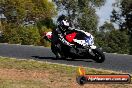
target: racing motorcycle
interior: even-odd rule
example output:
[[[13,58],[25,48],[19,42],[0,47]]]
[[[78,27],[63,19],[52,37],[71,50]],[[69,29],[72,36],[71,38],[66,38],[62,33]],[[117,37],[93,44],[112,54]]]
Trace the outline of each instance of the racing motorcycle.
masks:
[[[94,45],[94,37],[89,33],[82,30],[75,30],[77,29],[69,31],[68,32],[64,34],[63,38],[58,37],[58,33],[57,35],[56,31],[49,32],[45,33],[45,39],[49,40],[50,42],[51,40],[51,48],[52,52],[56,55],[56,58],[66,59],[70,58],[71,59],[79,58],[77,59],[86,58],[90,58],[97,62],[97,63],[101,63],[104,62],[105,58],[105,56],[103,52],[98,48]],[[65,37],[65,40],[67,40],[67,44],[62,43],[62,42]],[[70,44],[70,46],[67,45]]]

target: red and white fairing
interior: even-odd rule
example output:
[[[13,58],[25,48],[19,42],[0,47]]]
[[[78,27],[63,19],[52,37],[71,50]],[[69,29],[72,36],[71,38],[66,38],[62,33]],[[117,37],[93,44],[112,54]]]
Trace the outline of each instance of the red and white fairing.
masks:
[[[94,44],[94,39],[93,35],[89,33],[82,30],[81,31],[87,35],[88,37],[89,35],[89,38],[85,40],[83,40],[73,39],[73,41],[83,46],[85,46],[89,45],[91,48],[92,49],[96,49],[96,46]]]
[[[76,32],[74,32],[70,34],[66,35],[66,39],[69,43],[74,42],[75,42],[83,46],[90,45],[91,49],[96,49],[96,46],[94,44],[94,37],[89,33],[82,30],[80,31],[84,33],[88,36],[89,36],[89,39],[87,40],[88,39],[84,40],[79,40],[75,38],[76,34]],[[52,32],[45,32],[44,35],[45,36],[50,40],[51,40],[52,34]]]
[[[52,35],[52,32],[44,32],[44,38],[45,36],[49,39],[51,39]]]

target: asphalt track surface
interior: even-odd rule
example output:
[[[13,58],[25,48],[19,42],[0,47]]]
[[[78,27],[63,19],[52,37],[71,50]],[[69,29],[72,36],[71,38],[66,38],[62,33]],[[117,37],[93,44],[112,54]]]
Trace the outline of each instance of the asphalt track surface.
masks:
[[[82,65],[82,66],[94,68],[99,69],[97,68],[101,69],[100,68],[102,69],[109,70],[119,71],[127,73],[132,73],[132,56],[128,55],[115,54],[111,54],[105,53],[106,60],[104,61],[106,62],[101,63],[97,63],[91,59],[76,59],[71,61],[67,60],[55,60],[55,55],[51,52],[50,48],[46,48],[41,46],[35,46],[19,45],[14,45],[4,44],[0,44],[0,56],[9,57],[11,57],[19,59],[31,59],[44,61],[48,61],[48,62],[64,64],[78,66]]]

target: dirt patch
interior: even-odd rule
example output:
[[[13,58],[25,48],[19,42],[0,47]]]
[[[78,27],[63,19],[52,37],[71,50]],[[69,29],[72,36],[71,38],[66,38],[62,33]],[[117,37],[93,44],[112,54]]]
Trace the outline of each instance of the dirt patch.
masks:
[[[30,80],[37,79],[41,79],[45,78],[49,76],[48,72],[44,71],[34,71],[24,70],[10,69],[0,69],[0,78],[10,79],[19,80]]]
[[[77,72],[76,74],[77,68],[72,67],[68,66],[61,65],[48,63],[29,60],[19,60],[7,58],[0,58],[0,88],[98,88],[132,88],[132,84],[86,84],[83,86],[81,86],[76,83],[76,78]],[[88,68],[87,70],[89,74],[115,74],[115,72],[103,71],[105,70],[92,69]]]
[[[55,73],[48,71],[41,71],[33,70],[35,71],[25,70],[9,69],[0,69],[0,79],[4,79],[17,80],[21,81],[26,80],[34,80],[38,81],[36,80],[43,82],[43,85],[44,83],[47,87],[51,88],[55,87],[53,88],[97,88],[95,87],[102,88],[112,88],[108,85],[102,84],[87,84],[83,86],[81,86],[77,84],[75,78],[76,80],[76,76],[70,77],[66,76],[66,74],[56,73]],[[42,88],[41,86],[40,88]]]

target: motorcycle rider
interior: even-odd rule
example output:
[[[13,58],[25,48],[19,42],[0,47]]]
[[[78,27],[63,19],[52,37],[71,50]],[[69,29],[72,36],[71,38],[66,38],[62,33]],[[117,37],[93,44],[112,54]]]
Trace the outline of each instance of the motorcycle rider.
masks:
[[[64,44],[70,46],[71,48],[73,44],[71,44],[62,36],[66,35],[66,31],[67,32],[74,29],[74,28],[71,27],[71,23],[69,22],[67,17],[64,15],[62,15],[58,17],[57,22],[58,25],[56,26],[58,26],[56,30],[54,31],[56,31],[60,41]]]
[[[78,49],[82,46],[84,45],[77,46],[68,42],[64,37],[68,31],[73,31],[71,30],[78,31],[79,32],[80,30],[80,32],[83,31],[84,34],[84,31],[83,30],[76,29],[72,27],[70,21],[68,21],[68,18],[64,15],[60,15],[62,16],[59,16],[57,20],[57,24],[58,24],[56,29],[52,31],[51,44],[52,51],[56,56],[57,58],[61,58],[59,54],[60,52],[62,55],[61,56],[63,57],[63,53],[61,53],[61,50],[72,51],[73,53],[77,53],[78,54],[82,53],[82,51]],[[88,33],[89,35],[90,37],[90,33]],[[55,51],[58,50],[58,52]],[[86,31],[85,33],[87,33]]]
[[[68,18],[64,15],[62,15],[58,17],[57,22],[58,26],[56,30],[57,33],[59,38],[63,44],[65,44],[71,47],[76,47],[74,45],[69,43],[63,36],[66,34],[64,33],[68,33],[66,32],[73,30],[78,31],[82,32],[80,31],[87,33],[85,34],[90,35],[88,36],[93,38],[93,36],[89,33],[85,32],[85,31],[73,28],[71,24],[68,20]]]
[[[58,24],[56,29],[54,30],[52,30],[51,44],[51,48],[52,52],[56,55],[56,58],[63,58],[63,56],[61,52],[62,47],[64,51],[65,50],[70,49],[67,47],[72,47],[72,43],[71,45],[64,37],[65,34],[66,36],[66,32],[70,30],[73,30],[71,29],[70,28],[70,23],[65,15],[60,15],[62,16],[59,16],[57,20],[57,24]],[[61,56],[58,54],[61,53]],[[55,51],[58,50],[58,52]]]

